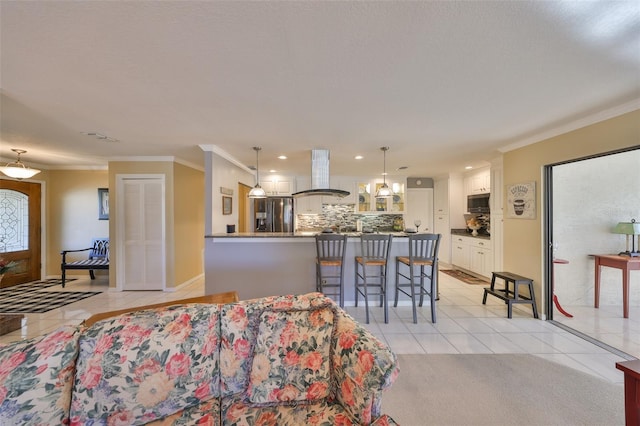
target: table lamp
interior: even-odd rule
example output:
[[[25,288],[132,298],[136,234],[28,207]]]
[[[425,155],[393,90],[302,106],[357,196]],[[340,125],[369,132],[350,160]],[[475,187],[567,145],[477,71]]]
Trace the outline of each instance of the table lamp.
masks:
[[[636,251],[634,236],[640,235],[640,223],[636,223],[635,219],[631,219],[631,222],[621,222],[617,224],[612,233],[623,234],[627,235],[626,246],[626,251],[619,253],[619,255],[626,256],[635,257],[640,256],[640,252]],[[633,250],[629,251],[629,238],[631,236],[632,245],[632,249]]]

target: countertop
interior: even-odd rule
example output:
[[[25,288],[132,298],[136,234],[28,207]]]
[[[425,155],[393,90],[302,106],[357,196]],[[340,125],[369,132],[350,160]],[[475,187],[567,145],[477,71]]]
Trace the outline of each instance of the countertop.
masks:
[[[253,233],[255,232],[239,233],[219,233],[207,235],[204,238],[312,238],[319,232],[306,231],[308,232],[285,233],[273,232],[261,232]],[[362,233],[358,232],[348,232],[344,233],[335,233],[339,235],[346,235],[351,238],[359,238]],[[396,237],[407,237],[409,234],[402,232],[381,232],[378,234],[390,234]]]
[[[451,235],[456,235],[479,239],[490,240],[490,235],[488,234],[478,234],[478,236],[474,236],[469,232],[465,229],[451,229]]]

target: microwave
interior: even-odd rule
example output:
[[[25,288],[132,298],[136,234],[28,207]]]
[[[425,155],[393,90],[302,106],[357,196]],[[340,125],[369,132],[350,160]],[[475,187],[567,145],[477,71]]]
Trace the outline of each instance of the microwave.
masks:
[[[490,198],[490,193],[485,193],[483,194],[478,194],[468,195],[467,200],[467,211],[470,213],[482,213],[486,214],[490,213],[490,208],[489,204]]]

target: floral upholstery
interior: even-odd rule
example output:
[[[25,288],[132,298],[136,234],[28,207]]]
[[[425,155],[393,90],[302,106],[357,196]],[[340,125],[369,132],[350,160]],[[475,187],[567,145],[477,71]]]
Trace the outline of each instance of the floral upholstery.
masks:
[[[78,351],[77,341],[78,337],[77,328],[70,326],[65,326],[41,337],[13,343],[0,347],[0,425],[48,425],[69,424],[69,409],[74,373],[74,367]]]
[[[65,327],[43,337],[0,347],[0,425],[125,425],[144,424],[181,426],[186,425],[374,425],[378,426],[395,425],[392,419],[380,413],[382,391],[393,383],[398,373],[397,360],[392,352],[328,298],[317,292],[305,295],[271,297],[223,305],[205,304],[188,304],[137,311],[97,322],[89,327]]]
[[[115,423],[122,424],[142,424],[165,417],[218,396],[219,384],[218,354],[219,314],[217,305],[182,305],[137,312],[98,322],[84,332],[79,340],[80,349],[71,408],[71,424]]]
[[[398,372],[396,357],[388,348],[334,304],[331,300],[318,293],[311,293],[306,295],[277,297],[226,305],[222,311],[221,355],[222,421],[223,425],[262,424],[295,425],[300,424],[370,424],[372,420],[380,416],[381,391],[391,385]]]
[[[329,353],[334,321],[334,312],[328,306],[320,309],[287,312],[265,311],[260,316],[247,393],[248,400],[253,403],[279,403],[285,401],[302,401],[324,399],[329,395],[330,377]]]

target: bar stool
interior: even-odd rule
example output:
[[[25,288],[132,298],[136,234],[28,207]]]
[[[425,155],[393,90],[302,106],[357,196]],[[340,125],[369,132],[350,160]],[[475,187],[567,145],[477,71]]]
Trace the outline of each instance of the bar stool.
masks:
[[[380,306],[384,306],[384,321],[388,324],[388,305],[386,295],[387,267],[389,262],[389,256],[392,239],[392,234],[361,234],[361,255],[355,257],[355,306],[358,306],[359,294],[364,297],[366,313],[366,323],[369,324],[369,295],[380,297]]]
[[[409,246],[409,256],[396,256],[396,277],[394,307],[397,306],[398,300],[399,292],[411,297],[413,313],[413,322],[417,324],[417,318],[416,297],[419,296],[419,306],[423,306],[423,300],[425,295],[430,297],[432,323],[436,323],[436,305],[438,270],[438,252],[441,234],[434,234],[427,233],[423,234],[413,234],[408,236]],[[425,280],[429,280],[429,287],[425,287]],[[401,277],[409,281],[401,283]],[[402,264],[407,268],[403,268],[406,272],[401,271]]]
[[[327,233],[315,235],[317,257],[316,258],[316,290],[329,296],[337,296],[341,307],[344,307],[344,293],[343,288],[347,235],[333,234]]]

